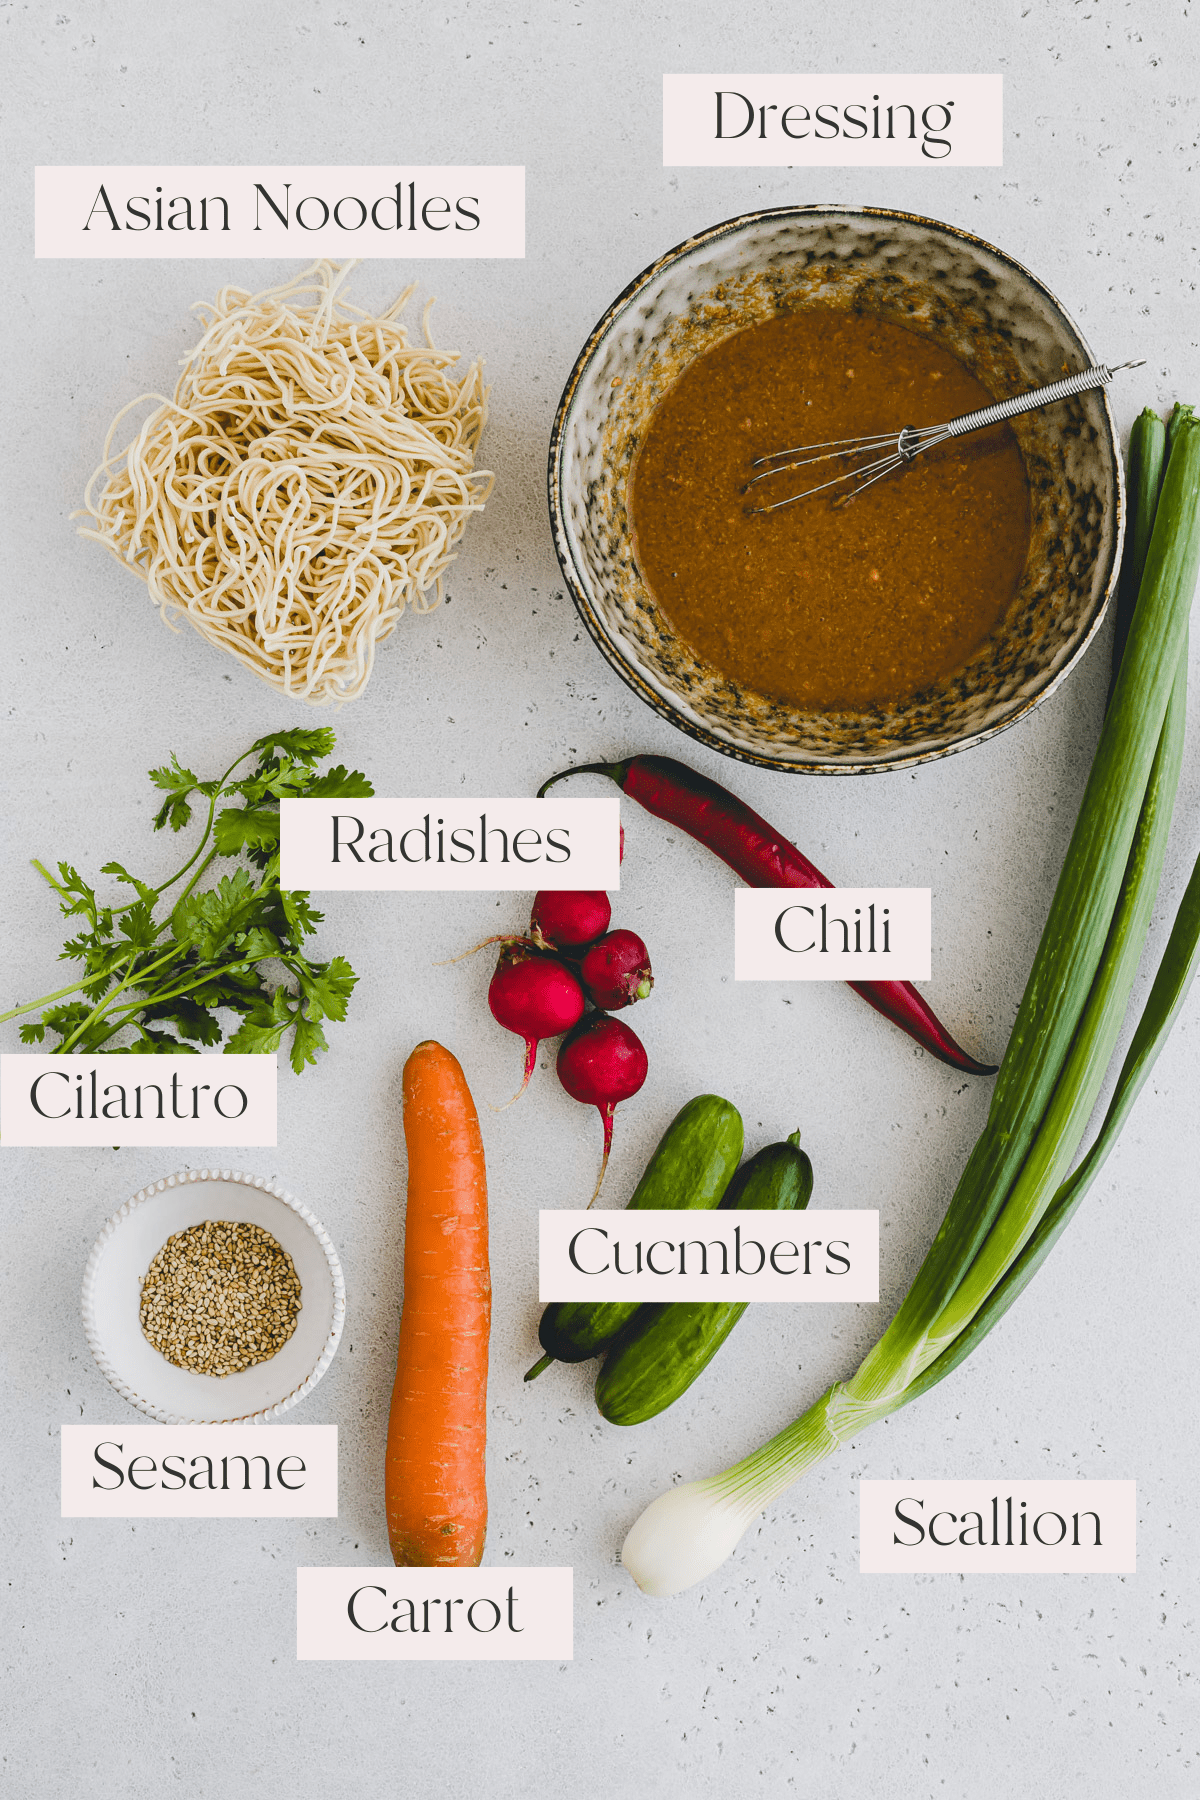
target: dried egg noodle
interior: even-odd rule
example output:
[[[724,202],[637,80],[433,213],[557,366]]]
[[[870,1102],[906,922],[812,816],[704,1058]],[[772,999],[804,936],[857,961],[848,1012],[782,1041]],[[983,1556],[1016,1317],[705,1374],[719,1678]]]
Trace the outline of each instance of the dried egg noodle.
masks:
[[[483,509],[493,477],[472,467],[488,404],[479,360],[456,382],[448,372],[460,353],[434,349],[424,313],[425,345],[411,345],[396,316],[414,290],[410,287],[381,318],[347,305],[338,292],[350,267],[320,261],[287,284],[256,295],[228,286],[203,307],[213,318],[184,365],[173,400],[146,394],[118,413],[85,497],[88,526],[81,528],[143,579],[167,624],[182,615],[204,636],[286,694],[318,705],[356,698],[370,677],[376,644],[390,633],[407,605],[423,613],[440,603],[442,577],[471,513]],[[125,413],[150,399],[161,401],[125,450],[112,454],[112,440]]]

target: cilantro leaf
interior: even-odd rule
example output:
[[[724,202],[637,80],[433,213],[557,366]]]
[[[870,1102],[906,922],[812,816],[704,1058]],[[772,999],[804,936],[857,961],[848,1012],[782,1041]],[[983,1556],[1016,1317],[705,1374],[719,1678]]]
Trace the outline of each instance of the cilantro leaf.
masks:
[[[252,751],[262,751],[265,761],[271,751],[279,749],[288,757],[311,766],[329,756],[335,747],[337,737],[329,727],[315,728],[291,728],[262,737],[251,746]]]
[[[120,929],[122,934],[134,948],[146,950],[152,948],[156,942],[157,932],[154,926],[150,906],[140,901],[120,915]]]
[[[192,1044],[185,1043],[168,1033],[143,1030],[141,1036],[130,1046],[116,1047],[130,1054],[197,1054]]]
[[[217,815],[214,825],[213,840],[218,853],[224,856],[231,856],[246,848],[268,847],[273,848],[278,845],[280,836],[280,816],[277,808],[247,806],[243,808],[225,808]]]
[[[89,1019],[94,1007],[89,1003],[76,1001],[49,1008],[43,1013],[41,1023],[43,1027],[52,1031],[62,1043]],[[103,1043],[105,1027],[101,1019],[91,1025],[78,1040],[78,1046],[83,1052],[97,1048]],[[22,1036],[25,1041],[31,1041],[25,1034],[33,1028],[28,1025],[22,1028]]]
[[[256,924],[246,933],[238,934],[236,941],[237,952],[240,957],[251,963],[280,955],[282,947],[274,932],[261,925]]]
[[[43,1023],[61,1037],[66,1037],[73,1029],[87,1018],[93,1007],[85,1002],[78,1001],[66,1003],[47,1009],[43,1016]]]
[[[60,883],[54,884],[61,896],[60,909],[64,917],[82,914],[90,918],[95,928],[99,910],[94,890],[86,884],[72,866],[61,861],[58,865]]]
[[[159,830],[168,822],[175,833],[188,823],[191,817],[191,808],[187,796],[196,791],[201,785],[192,771],[181,766],[173,753],[169,766],[161,766],[149,772],[151,781],[168,795],[154,820],[154,829]]]
[[[280,890],[280,896],[284,913],[294,938],[299,939],[312,934],[323,920],[324,914],[311,908],[309,904],[310,896],[307,891],[295,890]]]
[[[245,1016],[253,1012],[259,1004],[270,1000],[270,994],[253,966],[237,963],[222,965],[218,971],[190,990],[190,996],[199,1006],[227,1008]]]
[[[295,976],[306,1004],[306,1016],[312,1021],[326,1016],[339,1021],[345,1018],[348,1002],[358,978],[347,961],[340,956],[327,963],[308,963],[303,958],[288,959],[287,965]]]
[[[266,765],[243,786],[248,798],[272,796],[277,799],[296,797],[305,792],[312,778],[312,770],[302,763],[286,762]]]
[[[290,997],[283,987],[276,989],[269,1004],[257,1005],[225,1045],[225,1053],[272,1053],[278,1049],[285,1033],[296,1015],[288,1004]]]
[[[172,932],[178,942],[193,949],[203,962],[215,961],[230,937],[249,926],[258,897],[250,875],[239,867],[232,876],[223,877],[217,887],[202,893],[193,893],[178,903],[171,917]]]
[[[223,1053],[230,1054],[272,1053],[278,1050],[287,1027],[287,1022],[278,1025],[262,1023],[247,1018],[225,1044]]]
[[[210,1046],[220,1044],[222,1037],[222,1029],[214,1014],[188,997],[179,996],[145,1007],[142,1012],[139,1029],[144,1029],[148,1022],[167,1021],[174,1023],[180,1037]]]
[[[307,1064],[316,1062],[318,1053],[329,1048],[320,1021],[296,1015],[295,1030],[290,1053],[291,1066],[296,1074],[301,1074]]]
[[[152,908],[158,897],[158,891],[131,875],[120,862],[111,861],[102,865],[101,873],[114,874],[121,881],[133,887],[137,893],[140,901]]]
[[[369,797],[374,795],[374,787],[365,775],[358,771],[347,771],[343,765],[339,765],[315,778],[305,787],[304,796],[313,798],[326,797],[348,798]]]

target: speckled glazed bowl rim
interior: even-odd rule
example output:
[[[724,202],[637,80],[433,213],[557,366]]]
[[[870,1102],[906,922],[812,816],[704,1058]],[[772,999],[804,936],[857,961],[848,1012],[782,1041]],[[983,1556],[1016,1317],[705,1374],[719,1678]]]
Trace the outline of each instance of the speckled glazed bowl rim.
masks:
[[[344,1274],[333,1242],[316,1216],[278,1183],[234,1169],[179,1170],[142,1188],[107,1220],[91,1250],[84,1274],[81,1303],[82,1321],[89,1348],[106,1379],[134,1407],[163,1424],[264,1424],[288,1411],[311,1392],[331,1364],[343,1331],[346,1307]],[[152,1203],[159,1195],[197,1182],[223,1181],[270,1194],[292,1210],[308,1226],[323,1253],[330,1279],[332,1322],[316,1361],[304,1380],[271,1405],[241,1416],[204,1419],[185,1419],[177,1412],[160,1406],[131,1387],[114,1368],[108,1356],[96,1321],[95,1298],[105,1256],[111,1241],[135,1209]]]
[[[1057,691],[1083,656],[1101,626],[1118,579],[1125,528],[1125,482],[1118,430],[1106,388],[1095,390],[1103,412],[1109,458],[1113,466],[1116,519],[1108,576],[1085,632],[1067,661],[1003,720],[935,747],[881,759],[839,763],[780,758],[732,744],[670,705],[643,676],[620,655],[590,599],[575,562],[562,494],[562,455],[578,386],[612,325],[651,281],[676,261],[704,245],[766,220],[817,220],[831,215],[854,219],[899,220],[985,251],[1026,281],[1050,302],[1090,367],[1096,360],[1077,324],[1048,286],[1016,259],[979,236],[956,226],[905,210],[826,203],[756,209],[725,220],[690,237],[655,259],[622,290],[589,333],[564,386],[552,426],[548,459],[548,499],[555,551],[566,583],[585,628],[609,664],[632,691],[663,718],[699,742],[735,760],[781,772],[803,774],[853,775],[905,769],[967,750],[1011,728]]]

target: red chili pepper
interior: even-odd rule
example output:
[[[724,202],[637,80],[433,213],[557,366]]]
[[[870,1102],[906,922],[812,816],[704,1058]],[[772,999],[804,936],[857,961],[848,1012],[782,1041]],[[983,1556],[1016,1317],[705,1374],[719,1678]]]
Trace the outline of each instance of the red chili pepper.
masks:
[[[643,754],[613,764],[586,765],[554,775],[539,790],[539,798],[567,775],[591,773],[603,774],[650,812],[680,828],[720,856],[750,887],[827,888],[835,885],[769,823],[723,787],[673,759]],[[937,1058],[964,1072],[980,1075],[994,1074],[996,1065],[986,1065],[969,1056],[949,1034],[914,986],[908,981],[860,981],[847,984]]]

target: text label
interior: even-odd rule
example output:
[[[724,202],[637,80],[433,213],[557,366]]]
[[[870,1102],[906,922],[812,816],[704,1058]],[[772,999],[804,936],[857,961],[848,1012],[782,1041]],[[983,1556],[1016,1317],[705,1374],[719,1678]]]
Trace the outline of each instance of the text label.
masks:
[[[663,79],[663,166],[914,166],[927,168],[1002,166],[1002,75],[792,74],[665,75]]]
[[[206,1054],[182,1056],[160,1053],[134,1057],[118,1053],[62,1056],[42,1053],[5,1053],[0,1056],[0,1143],[17,1146],[274,1146],[277,1141],[277,1070],[275,1054]]]
[[[524,257],[524,168],[517,166],[240,167],[98,166],[45,166],[35,170],[35,256],[42,258],[204,258],[208,257],[505,258]]]
[[[927,888],[825,888],[786,890],[753,888],[735,890],[735,980],[852,981],[863,979],[928,980],[931,974],[931,890]]]
[[[126,1423],[118,1425],[63,1424],[61,1435],[62,1517],[336,1517],[338,1508],[337,1425],[166,1425]]]
[[[1019,1481],[1001,1480],[863,1481],[860,1486],[860,1572],[865,1573],[1134,1573],[1136,1569],[1136,1483],[1132,1481]]]
[[[614,798],[561,799],[461,798],[340,800],[284,799],[281,805],[281,883],[285,888],[431,891],[619,888],[620,863],[620,802]]]
[[[299,1660],[571,1660],[573,1653],[573,1571],[569,1568],[517,1568],[506,1565],[493,1568],[379,1568],[311,1567],[297,1569],[297,1656]]]
[[[869,1210],[775,1211],[707,1211],[648,1209],[634,1212],[544,1211],[540,1213],[539,1297],[544,1303],[580,1299],[655,1301],[878,1301],[878,1212]]]

